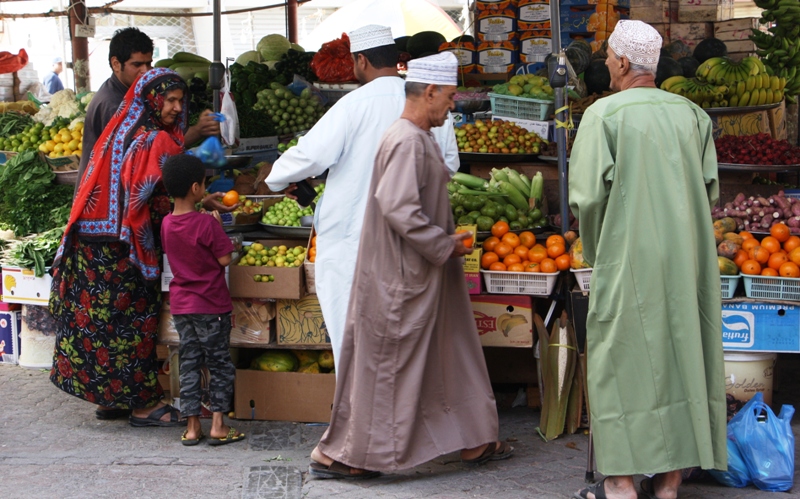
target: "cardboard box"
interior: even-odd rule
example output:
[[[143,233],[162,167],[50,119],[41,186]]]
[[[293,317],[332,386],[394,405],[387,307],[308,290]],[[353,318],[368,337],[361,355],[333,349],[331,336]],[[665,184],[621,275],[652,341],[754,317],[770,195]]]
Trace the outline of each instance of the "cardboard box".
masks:
[[[722,324],[723,348],[727,351],[774,352],[781,352],[800,353],[800,305],[775,304],[774,302],[738,301],[722,303]]]
[[[287,299],[299,299],[305,296],[305,280],[304,271],[302,266],[290,268],[282,267],[250,266],[238,266],[239,259],[246,257],[246,252],[241,258],[237,258],[230,266],[230,293],[232,298],[264,298]],[[287,247],[304,246],[307,241],[303,240],[262,240],[256,241],[267,247],[286,245]],[[274,277],[274,282],[254,282],[254,276],[270,275]]]
[[[312,374],[288,372],[269,372],[238,369],[236,373],[234,402],[236,418],[244,420],[266,420],[328,423],[330,419],[335,388],[336,378],[335,374]]]
[[[632,6],[637,0],[567,0],[563,0],[558,3],[563,6],[587,6],[591,5],[604,4],[628,8]],[[638,0],[639,2],[644,1],[642,0]]]
[[[276,306],[274,301],[254,299],[236,299],[232,301],[233,307],[231,321],[232,325],[230,347],[242,347],[265,346],[275,341],[274,329],[271,324],[276,315]]]
[[[476,53],[476,48],[474,44],[470,42],[446,42],[441,45],[439,49],[440,52],[450,52],[457,57],[460,74],[461,73],[471,73],[475,71]]]
[[[629,18],[630,13],[629,9],[606,4],[597,4],[599,5],[586,7],[576,6],[561,6],[560,15],[561,33],[606,33],[610,34],[613,30],[618,20]],[[604,35],[602,39],[606,39],[609,35]]]
[[[475,21],[477,25],[476,32],[477,40],[481,42],[504,42],[516,39],[517,23],[517,13],[515,9],[510,8],[505,10],[490,10],[478,11]]]
[[[474,295],[470,297],[479,335],[483,346],[529,348],[533,346],[533,331],[532,308],[533,303],[531,297],[526,295]],[[513,324],[507,322],[510,318],[516,316],[516,320]]]
[[[481,276],[480,272],[465,272],[465,278],[467,285],[468,291],[470,295],[478,295],[482,293],[483,289]]]
[[[552,44],[551,31],[549,30],[524,31],[519,33],[519,62],[525,64],[539,62],[543,62],[545,57],[552,52]]]
[[[10,267],[2,267],[2,271],[3,291],[2,300],[7,303],[13,303],[37,305],[48,305],[52,278],[47,272],[41,277],[35,277],[34,270]],[[45,270],[49,271],[49,267]]]
[[[42,157],[52,170],[59,172],[76,171],[79,169],[80,161],[80,155],[72,155],[52,158],[42,153],[40,153]]]
[[[309,295],[299,300],[278,300],[276,325],[277,343],[281,345],[329,345],[330,341],[318,299],[315,295]]]
[[[670,24],[670,38],[672,42],[679,41],[683,42],[692,49],[702,40],[713,36],[713,23],[709,22],[689,22],[691,23],[680,22]]]
[[[508,73],[514,70],[517,60],[518,52],[516,44],[511,42],[484,42],[479,45],[477,51],[477,69],[478,73]]]
[[[521,0],[518,8],[517,27],[518,31],[539,30],[551,30],[551,13],[549,0]]]
[[[475,6],[478,11],[491,10],[500,11],[509,9],[513,9],[517,5],[518,0],[477,0]]]
[[[713,135],[715,139],[727,135],[749,135],[761,133],[770,133],[770,126],[769,113],[766,111],[755,111],[736,114],[714,115],[710,116],[713,128]]]
[[[307,255],[303,265],[306,281],[306,289],[308,294],[316,294],[315,277],[315,263],[309,260],[310,256],[307,251]],[[312,225],[312,227],[306,247],[310,250],[312,247],[312,242],[316,236],[316,232]],[[316,256],[314,258],[316,261]]]
[[[19,311],[0,311],[0,363],[5,363],[18,364],[20,353],[21,313]]]
[[[777,140],[782,140],[787,139],[788,134],[786,114],[786,102],[784,99],[778,107],[767,111],[770,127],[770,132],[773,138]]]
[[[734,11],[733,0],[679,0],[678,13],[678,21],[682,23],[688,22],[717,21],[723,21],[732,19],[734,15]]]

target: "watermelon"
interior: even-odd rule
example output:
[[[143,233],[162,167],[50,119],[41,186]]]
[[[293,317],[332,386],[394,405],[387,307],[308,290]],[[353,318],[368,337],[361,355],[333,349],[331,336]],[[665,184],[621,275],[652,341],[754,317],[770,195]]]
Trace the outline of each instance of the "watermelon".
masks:
[[[681,66],[683,70],[683,76],[687,78],[694,77],[696,73],[699,66],[699,62],[692,56],[682,57],[683,58],[678,59],[678,62]]]
[[[698,62],[700,64],[713,57],[727,57],[727,46],[720,40],[713,38],[707,38],[698,43],[694,50],[693,56]]]
[[[584,73],[584,81],[586,85],[588,94],[601,94],[602,92],[610,90],[611,79],[609,71],[603,59],[595,59],[589,64]]]
[[[683,67],[679,62],[669,57],[667,58],[660,58],[657,67],[655,82],[656,86],[660,87],[661,83],[670,77],[683,75]]]

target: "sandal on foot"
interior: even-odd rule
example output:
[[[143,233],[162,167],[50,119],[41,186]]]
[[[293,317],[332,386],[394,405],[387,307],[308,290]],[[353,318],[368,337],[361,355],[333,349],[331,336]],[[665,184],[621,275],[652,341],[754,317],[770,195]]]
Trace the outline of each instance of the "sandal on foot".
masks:
[[[180,419],[180,412],[170,405],[166,405],[153,411],[146,417],[142,418],[131,415],[129,419],[130,425],[136,427],[144,427],[149,426],[166,427],[187,426],[187,419]],[[170,414],[170,421],[162,421],[161,418],[168,413]]]
[[[245,439],[245,434],[237,432],[236,428],[230,427],[228,434],[224,437],[220,438],[214,437],[209,437],[209,441],[208,444],[214,446],[223,445],[239,441]]]
[[[604,484],[608,477],[603,478],[603,479],[591,486],[580,490],[580,491],[573,494],[572,499],[588,499],[588,494],[593,493],[596,499],[607,499],[607,497],[604,488]]]
[[[123,409],[111,408],[109,409],[96,409],[95,413],[96,419],[101,420],[111,420],[123,418],[129,416],[131,412],[129,409]]]
[[[188,429],[183,432],[181,439],[181,443],[185,446],[194,446],[199,444],[205,437],[202,431],[198,433],[198,437],[194,439],[190,439],[186,438],[189,430]]]
[[[366,479],[378,477],[382,474],[377,471],[369,471],[365,470],[359,473],[353,473],[354,468],[337,461],[333,461],[329,467],[323,464],[312,460],[309,466],[309,474],[320,479]]]
[[[644,496],[645,499],[659,499],[655,492],[654,479],[646,477],[640,483],[641,494],[639,494],[640,497]]]
[[[462,459],[462,462],[466,464],[482,464],[489,461],[494,461],[507,459],[513,456],[514,448],[505,442],[499,442],[499,446],[497,442],[493,442],[488,444],[484,451],[476,458],[466,460]]]

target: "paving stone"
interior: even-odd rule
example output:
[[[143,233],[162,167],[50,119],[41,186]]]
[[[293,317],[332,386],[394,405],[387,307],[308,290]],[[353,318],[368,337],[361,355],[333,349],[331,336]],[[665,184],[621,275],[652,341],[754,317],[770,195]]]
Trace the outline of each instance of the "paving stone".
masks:
[[[299,469],[291,466],[259,466],[249,468],[249,472],[246,477],[242,493],[242,499],[295,499],[301,497],[303,477]]]

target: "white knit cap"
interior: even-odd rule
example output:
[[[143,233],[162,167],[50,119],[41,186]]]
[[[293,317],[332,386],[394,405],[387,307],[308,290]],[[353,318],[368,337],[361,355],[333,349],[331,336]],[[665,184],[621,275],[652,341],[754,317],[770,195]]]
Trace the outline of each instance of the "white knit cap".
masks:
[[[450,52],[441,52],[436,54],[421,58],[409,60],[407,64],[408,69],[406,78],[406,82],[415,82],[428,84],[458,86],[458,60],[454,54]]]
[[[366,25],[347,34],[350,40],[350,49],[351,53],[355,53],[374,48],[384,46],[395,44],[390,27],[375,25]]]
[[[619,20],[607,43],[617,55],[627,57],[631,63],[649,65],[658,63],[663,39],[656,29],[646,23],[636,20]]]

